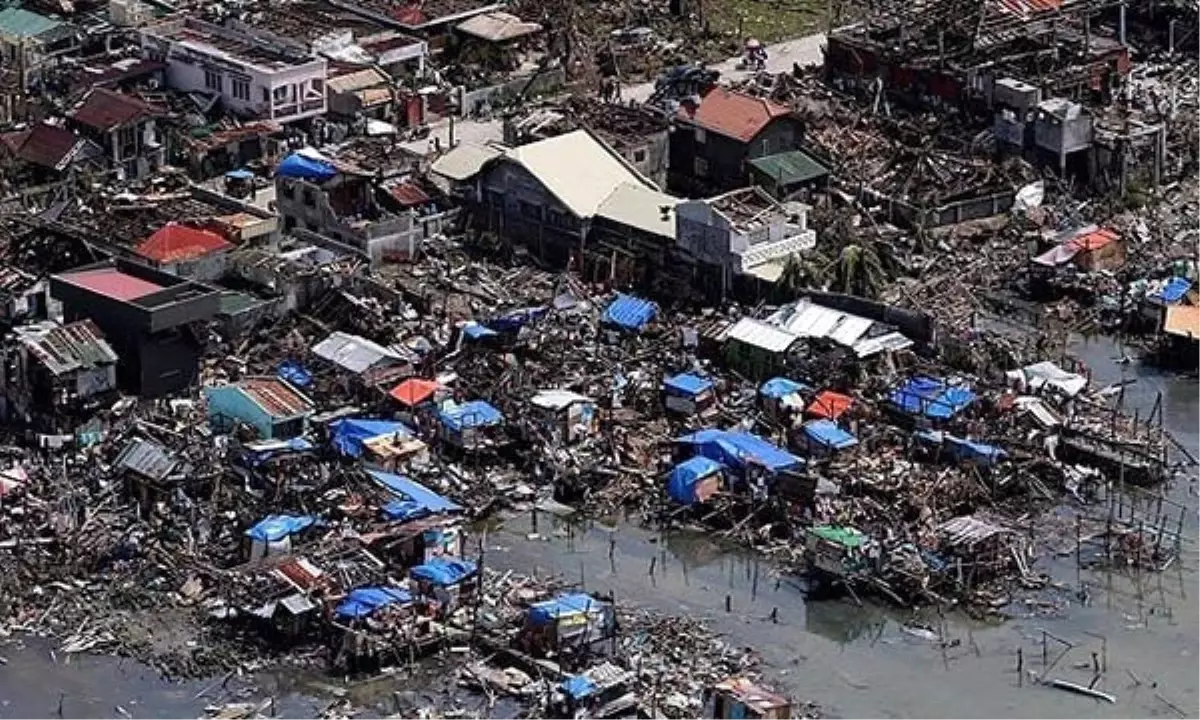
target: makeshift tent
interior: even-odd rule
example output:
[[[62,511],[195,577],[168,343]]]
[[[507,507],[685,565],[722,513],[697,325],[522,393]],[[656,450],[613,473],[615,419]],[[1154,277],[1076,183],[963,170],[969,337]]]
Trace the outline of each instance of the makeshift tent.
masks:
[[[749,433],[728,431],[716,429],[705,429],[677,438],[676,442],[693,445],[699,454],[734,469],[744,470],[751,464],[760,465],[773,472],[797,469],[805,463],[802,459],[787,452],[760,437]]]
[[[290,537],[316,524],[317,518],[310,516],[296,516],[280,514],[268,516],[244,532],[250,540],[250,560],[257,560],[270,555],[284,555],[291,551]]]
[[[828,450],[841,450],[850,448],[858,444],[857,439],[851,434],[841,428],[831,420],[820,419],[808,422],[803,426],[803,430],[810,443],[814,443]]]
[[[800,392],[809,389],[806,385],[784,377],[775,377],[763,383],[759,390],[760,394],[766,397],[774,399],[782,399]]]
[[[357,458],[363,456],[364,442],[377,437],[398,435],[408,438],[414,437],[416,433],[401,422],[388,420],[347,418],[336,421],[330,425],[331,442],[334,448],[342,455]]]
[[[521,635],[526,647],[536,652],[583,645],[610,637],[615,629],[615,618],[611,604],[582,593],[564,594],[554,599],[532,605],[526,616],[526,623]]]
[[[473,576],[477,571],[477,564],[468,560],[437,557],[424,564],[413,567],[409,572],[409,577],[416,581],[428,583],[435,586],[446,587],[455,585]]]
[[[251,467],[257,467],[270,460],[277,457],[311,451],[315,447],[313,443],[304,438],[294,438],[285,440],[268,440],[255,442],[244,445],[242,457],[244,462]]]
[[[284,159],[276,169],[276,175],[281,177],[299,179],[314,182],[324,182],[336,176],[339,172],[329,161],[313,156],[317,153],[308,153],[294,152]]]
[[[911,379],[892,393],[889,399],[893,405],[906,413],[923,415],[930,418],[945,419],[952,417],[975,401],[975,393],[964,387],[947,385],[945,381],[924,376],[918,376]]]
[[[389,394],[393,398],[410,408],[425,402],[434,396],[441,386],[436,381],[418,378],[409,378],[392,389]]]
[[[686,505],[706,501],[719,490],[720,474],[724,468],[720,463],[703,456],[696,456],[678,465],[672,469],[668,477],[667,486],[668,495],[676,502]]]
[[[406,604],[412,602],[412,595],[406,590],[396,587],[385,586],[359,588],[351,591],[347,596],[335,609],[335,613],[338,617],[347,618],[355,618],[366,617],[383,608],[395,604]]]
[[[584,593],[572,593],[559,596],[553,599],[533,604],[530,608],[527,618],[532,625],[546,625],[563,617],[585,613],[601,612],[608,604]]]
[[[567,677],[561,684],[561,688],[564,694],[576,700],[581,700],[590,696],[598,690],[598,686],[591,678],[586,675],[581,674]]]
[[[854,401],[852,397],[832,391],[826,390],[819,393],[806,408],[806,413],[815,417],[836,420],[852,406]]]
[[[683,395],[696,396],[712,389],[713,385],[712,381],[694,374],[686,373],[682,373],[669,378],[664,381],[664,387],[669,391],[673,391]]]
[[[311,374],[304,366],[297,362],[290,360],[286,360],[280,364],[277,370],[277,376],[295,386],[303,388],[311,385],[313,379]]]
[[[917,432],[916,437],[920,443],[928,446],[940,448],[949,458],[983,466],[992,466],[1007,456],[1007,452],[1001,448],[987,444],[959,438],[944,432],[930,430]]]
[[[625,294],[618,294],[617,298],[606,308],[602,318],[603,322],[614,325],[627,330],[639,330],[651,322],[657,316],[657,307],[653,302]]]
[[[1154,292],[1150,293],[1149,297],[1164,304],[1174,304],[1182,301],[1192,286],[1192,282],[1184,277],[1172,277],[1159,289]]]
[[[1019,369],[1006,372],[1006,377],[1019,392],[1034,392],[1047,388],[1051,388],[1069,397],[1073,397],[1083,390],[1088,384],[1088,379],[1080,374],[1067,372],[1056,364],[1050,361],[1043,361]]]
[[[486,325],[493,330],[499,332],[509,332],[518,330],[525,325],[542,317],[548,312],[549,308],[545,306],[523,308],[507,312],[488,321]]]
[[[388,490],[395,498],[383,507],[384,516],[390,520],[410,520],[437,514],[462,512],[462,507],[413,480],[403,476],[375,470],[367,470],[368,474],[379,484]]]

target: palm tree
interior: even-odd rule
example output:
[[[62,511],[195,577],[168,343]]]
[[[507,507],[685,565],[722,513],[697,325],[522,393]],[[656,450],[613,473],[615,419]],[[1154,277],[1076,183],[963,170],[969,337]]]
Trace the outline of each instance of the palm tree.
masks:
[[[872,244],[864,245],[857,242],[853,242],[843,247],[832,267],[833,273],[833,286],[841,292],[873,299],[886,284],[887,276],[879,255]]]

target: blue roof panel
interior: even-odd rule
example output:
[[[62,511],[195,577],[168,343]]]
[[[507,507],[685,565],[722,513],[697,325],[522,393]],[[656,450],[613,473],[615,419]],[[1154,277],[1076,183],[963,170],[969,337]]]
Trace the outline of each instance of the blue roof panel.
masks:
[[[425,564],[416,566],[410,569],[409,577],[415,580],[427,582],[437,586],[446,587],[454,585],[474,575],[477,571],[477,565],[469,560],[435,557]]]
[[[335,612],[337,616],[345,618],[356,618],[369,616],[378,610],[393,604],[405,604],[412,601],[412,596],[408,591],[397,587],[384,586],[359,588],[351,591],[343,601],[336,607]]]
[[[383,511],[389,520],[408,520],[435,514],[461,512],[462,507],[408,477],[376,470],[366,471],[381,485],[391,492],[395,499],[384,506]]]
[[[713,387],[713,382],[706,378],[690,373],[682,373],[669,378],[664,381],[664,386],[669,389],[677,391],[682,394],[693,396],[699,395]]]
[[[638,330],[651,322],[657,314],[657,307],[653,302],[625,294],[618,294],[617,298],[607,307],[603,316],[604,321],[629,330]]]
[[[454,406],[449,409],[443,409],[438,412],[439,421],[451,429],[457,431],[472,428],[499,425],[504,422],[504,417],[500,411],[485,401],[476,400]]]
[[[536,625],[544,625],[560,617],[598,610],[607,604],[602,601],[598,600],[585,593],[572,593],[561,595],[551,600],[533,604],[530,608],[528,618]]]
[[[853,435],[844,430],[831,420],[825,419],[809,421],[804,426],[804,432],[810,439],[828,448],[836,450],[846,449],[857,445],[858,441]]]
[[[775,399],[783,398],[804,390],[809,390],[810,388],[804,384],[788,378],[782,377],[775,377],[765,382],[760,388],[760,392],[763,396]]]
[[[709,428],[678,438],[677,442],[686,443],[696,446],[700,454],[725,465],[742,470],[752,463],[764,466],[770,471],[775,472],[797,468],[805,464],[802,459],[751,433],[729,431]]]
[[[715,473],[719,473],[725,468],[721,464],[709,458],[698,455],[674,467],[668,476],[667,487],[668,495],[679,504],[690,505],[700,500],[696,495],[696,487],[701,481]]]
[[[245,535],[255,540],[266,542],[276,542],[293,534],[298,533],[311,526],[316,522],[316,518],[312,516],[296,516],[280,514],[268,516],[245,531]]]
[[[1174,304],[1180,302],[1192,287],[1192,282],[1186,278],[1182,277],[1172,277],[1166,285],[1153,296],[1167,304]]]

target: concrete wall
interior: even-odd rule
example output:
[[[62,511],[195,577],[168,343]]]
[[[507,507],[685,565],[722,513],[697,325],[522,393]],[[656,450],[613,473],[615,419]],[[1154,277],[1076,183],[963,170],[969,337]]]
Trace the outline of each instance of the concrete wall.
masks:
[[[566,79],[565,70],[560,67],[544,71],[531,81],[529,76],[518,77],[501,84],[470,90],[459,87],[458,92],[460,113],[467,114],[477,109],[485,103],[494,103],[499,100],[512,99],[524,90],[526,98],[554,91],[565,85]]]
[[[573,253],[580,249],[590,223],[587,219],[578,218],[555,198],[536,178],[518,164],[502,160],[491,167],[481,180],[485,217],[482,221],[489,230],[495,231],[512,241],[522,243],[544,260],[556,266],[565,266]]]
[[[261,438],[268,439],[272,438],[273,425],[270,416],[256,403],[235,386],[224,386],[205,390],[207,413],[211,427],[219,432],[227,432],[239,421],[251,426],[256,430]]]
[[[223,251],[209,253],[201,257],[183,261],[166,263],[156,266],[162,270],[186,278],[206,282],[215,282],[225,275],[228,263],[228,251]]]

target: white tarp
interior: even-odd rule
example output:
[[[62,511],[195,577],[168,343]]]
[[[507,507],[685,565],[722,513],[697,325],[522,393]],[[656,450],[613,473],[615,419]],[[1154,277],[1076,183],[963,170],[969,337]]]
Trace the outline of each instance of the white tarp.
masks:
[[[1016,370],[1008,371],[1006,375],[1011,384],[1020,392],[1037,391],[1048,386],[1060,392],[1068,397],[1073,397],[1083,390],[1088,384],[1087,378],[1080,374],[1067,372],[1056,364],[1049,361],[1044,361]]]

